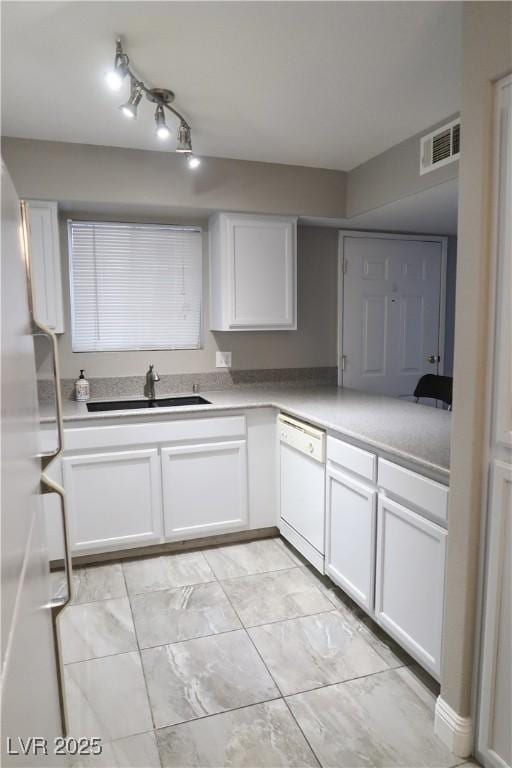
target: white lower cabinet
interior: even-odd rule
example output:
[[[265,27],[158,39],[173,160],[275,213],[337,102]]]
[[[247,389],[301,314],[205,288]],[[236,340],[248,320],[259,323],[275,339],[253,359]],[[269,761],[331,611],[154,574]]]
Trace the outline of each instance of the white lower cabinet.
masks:
[[[171,421],[139,422],[88,427],[82,425],[65,430],[65,453],[62,460],[63,480],[70,522],[70,544],[73,555],[100,553],[239,530],[270,526],[276,524],[275,483],[275,416],[270,423],[268,411],[258,421],[251,418],[248,430],[244,414],[194,419],[187,418]],[[45,510],[52,559],[61,559],[63,549],[53,497],[49,497]],[[248,481],[248,462],[253,469],[253,484],[270,482],[270,488],[252,490],[253,508],[249,516]]]
[[[376,511],[377,507],[377,490],[353,479],[344,473],[328,467],[327,472],[327,512],[325,568],[327,574],[360,605],[369,612],[373,611],[374,597],[375,549]]]
[[[375,619],[392,636],[435,677],[439,680],[441,669],[442,632],[445,575],[446,530],[384,495],[379,495],[378,514],[376,580],[375,597]]]
[[[161,448],[164,522],[165,539],[177,539],[194,538],[207,535],[246,528],[248,522],[246,441],[240,440],[166,447]]]
[[[75,554],[109,550],[160,542],[162,526],[160,464],[157,448],[146,449],[99,453],[63,457],[62,462],[64,483],[70,514],[70,524],[71,548]]]

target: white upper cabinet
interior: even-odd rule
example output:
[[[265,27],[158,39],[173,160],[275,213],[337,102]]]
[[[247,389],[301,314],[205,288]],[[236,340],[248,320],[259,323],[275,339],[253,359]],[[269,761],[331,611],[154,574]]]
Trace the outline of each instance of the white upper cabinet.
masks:
[[[296,219],[291,217],[260,216],[239,214],[219,213],[210,218],[209,233],[210,263],[210,329],[220,331],[265,330],[293,330],[297,328],[297,306]]]
[[[35,317],[55,333],[64,333],[64,318],[63,303],[57,203],[53,202],[29,200],[27,203],[30,232],[30,243],[33,289]]]

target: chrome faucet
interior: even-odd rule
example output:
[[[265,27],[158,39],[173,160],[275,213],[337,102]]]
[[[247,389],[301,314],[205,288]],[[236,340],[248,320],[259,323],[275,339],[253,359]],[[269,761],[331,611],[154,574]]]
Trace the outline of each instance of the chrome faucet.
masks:
[[[154,365],[150,364],[148,371],[146,373],[146,382],[144,388],[144,396],[151,400],[155,400],[155,382],[161,381],[158,373],[154,369]]]

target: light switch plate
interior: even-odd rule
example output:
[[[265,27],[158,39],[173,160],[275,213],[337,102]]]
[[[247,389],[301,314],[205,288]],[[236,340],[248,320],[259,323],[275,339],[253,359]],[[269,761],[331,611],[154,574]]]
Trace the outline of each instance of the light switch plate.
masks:
[[[232,351],[216,351],[216,368],[230,368],[232,364]]]

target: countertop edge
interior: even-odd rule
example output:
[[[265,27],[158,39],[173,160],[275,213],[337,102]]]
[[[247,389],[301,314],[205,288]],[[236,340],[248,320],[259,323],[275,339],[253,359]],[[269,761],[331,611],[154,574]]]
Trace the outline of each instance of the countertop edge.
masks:
[[[224,411],[241,411],[262,408],[273,408],[287,413],[292,416],[306,421],[327,431],[354,441],[360,445],[368,447],[379,453],[384,453],[386,457],[394,458],[406,466],[426,474],[433,479],[445,485],[449,485],[450,472],[448,468],[433,463],[400,449],[344,427],[327,419],[321,419],[305,410],[291,406],[285,402],[271,397],[267,400],[260,400],[253,402],[227,404],[211,403],[191,406],[171,407],[164,407],[156,409],[136,409],[90,413],[64,414],[65,428],[71,428],[75,423],[78,428],[84,427],[84,422],[110,420],[128,420],[148,416],[152,419],[157,416],[176,416],[180,414],[194,414]],[[40,420],[41,425],[54,423],[55,418],[42,416]],[[99,426],[96,422],[94,426]]]

